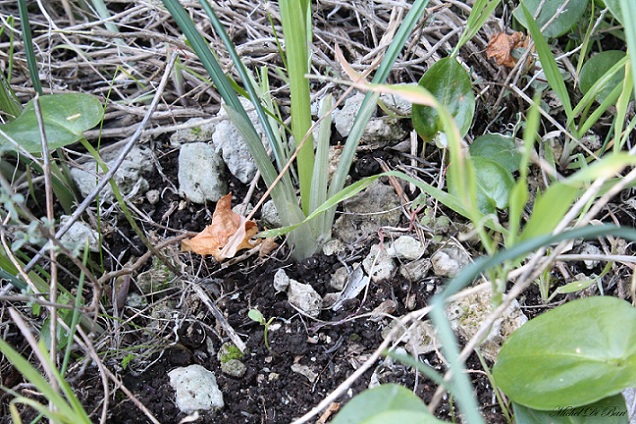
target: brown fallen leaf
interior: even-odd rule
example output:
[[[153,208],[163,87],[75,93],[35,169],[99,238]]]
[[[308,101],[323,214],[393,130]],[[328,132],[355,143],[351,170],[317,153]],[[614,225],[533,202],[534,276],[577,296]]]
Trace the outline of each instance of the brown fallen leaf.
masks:
[[[495,34],[490,40],[486,52],[488,59],[494,58],[496,64],[510,68],[514,67],[518,60],[511,54],[512,50],[522,47],[527,47],[528,43],[528,39],[520,32],[515,32],[511,35],[502,32]]]
[[[218,200],[212,219],[212,223],[193,238],[182,241],[182,251],[191,251],[200,255],[212,255],[219,263],[225,259],[234,257],[239,250],[246,249],[250,249],[256,246],[261,240],[251,240],[258,232],[258,228],[256,222],[247,220],[246,218],[234,213],[231,209],[231,200],[232,194],[230,193]]]

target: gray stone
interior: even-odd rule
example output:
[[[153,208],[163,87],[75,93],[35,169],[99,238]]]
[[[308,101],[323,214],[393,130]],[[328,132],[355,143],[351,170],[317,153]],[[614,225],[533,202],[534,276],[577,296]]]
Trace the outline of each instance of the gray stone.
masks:
[[[273,200],[270,199],[262,205],[261,210],[261,220],[266,224],[274,228],[278,228],[282,226],[282,222],[279,215]]]
[[[469,341],[475,335],[492,310],[491,292],[487,290],[473,294],[455,302],[450,302],[447,306],[447,315],[453,330]],[[493,323],[490,331],[481,345],[480,350],[484,357],[490,361],[496,361],[499,352],[503,344],[512,333],[529,320],[521,311],[518,301],[515,299],[505,311]]]
[[[180,192],[191,201],[197,203],[203,203],[207,201],[214,202],[218,201],[227,191],[227,184],[225,180],[222,176],[223,167],[223,163],[215,151],[213,147],[205,143],[190,143],[182,146],[180,150],[178,176]]]
[[[279,269],[275,274],[273,280],[273,284],[275,289],[277,293],[279,292],[283,292],[287,291],[288,287],[289,287],[290,279],[287,275],[284,269]]]
[[[376,244],[371,247],[371,248],[369,253],[362,263],[365,271],[370,277],[372,281],[376,282],[390,278],[395,274],[396,268],[395,262],[387,253],[385,249],[380,249],[380,245]]]
[[[115,174],[114,179],[123,196],[128,196],[137,195],[145,193],[149,187],[148,181],[142,175],[147,172],[150,172],[153,168],[153,164],[150,151],[145,148],[135,146],[130,151]],[[105,173],[98,168],[94,160],[89,160],[80,167],[72,168],[70,173],[78,188],[83,196],[88,196],[97,185],[97,178],[101,178]],[[103,153],[102,158],[109,168],[113,165],[121,150],[114,150]],[[110,185],[106,185],[100,194],[102,199],[109,202],[114,202],[114,197]]]
[[[407,138],[407,133],[403,129],[397,118],[385,117],[372,118],[367,125],[364,132],[363,137],[366,147],[373,150],[380,149],[393,145]]]
[[[100,247],[99,244],[99,234],[93,228],[83,221],[76,221],[62,237],[60,241],[69,249],[73,251],[77,249],[83,249],[88,241],[88,247],[91,252],[98,252]],[[60,224],[65,224],[70,217],[65,215],[60,218]]]
[[[344,137],[348,137],[356,117],[358,114],[365,95],[361,93],[357,93],[345,100],[343,107],[334,111],[332,115],[335,126],[340,135]]]
[[[413,282],[421,280],[426,277],[431,267],[431,263],[430,259],[426,258],[422,258],[417,260],[407,263],[401,265],[399,271],[400,275],[404,277]]]
[[[318,377],[318,373],[317,375],[309,366],[296,363],[295,363],[291,366],[291,370],[296,373],[300,374],[306,377],[311,383],[315,382]]]
[[[345,266],[339,268],[332,274],[328,284],[330,287],[337,291],[343,290],[349,276],[349,272]]]
[[[221,109],[218,115],[219,118],[228,117],[217,124],[212,139],[214,145],[217,150],[221,152],[223,160],[231,174],[233,175],[243,183],[247,184],[253,179],[257,171],[257,166],[251,155],[246,143],[239,131],[229,118],[225,109]],[[264,135],[258,116],[251,103],[248,99],[241,98],[241,102],[246,110],[249,118],[256,130],[264,145],[268,144],[267,140]]]
[[[191,127],[177,130],[170,136],[170,142],[173,147],[178,147],[183,144],[195,142],[208,142],[212,140],[212,137],[215,130],[215,124],[210,122],[209,119],[197,118],[193,118],[184,123],[187,125],[192,125]]]
[[[247,370],[247,368],[245,364],[239,360],[235,359],[231,359],[221,363],[221,370],[223,373],[236,378],[240,378],[244,376]]]
[[[390,246],[387,253],[391,256],[401,260],[415,260],[421,257],[425,251],[425,246],[420,241],[413,237],[409,236],[399,236]]]
[[[334,224],[333,233],[335,237],[346,243],[353,243],[358,240],[365,239],[376,234],[379,228],[383,226],[397,226],[401,217],[401,203],[393,188],[384,184],[377,180],[366,189],[350,199],[343,202],[343,209],[345,214],[339,217]]]
[[[176,404],[182,413],[189,414],[199,410],[207,411],[212,410],[218,410],[224,407],[223,393],[218,388],[215,376],[212,372],[199,365],[189,365],[191,366],[177,368],[169,372],[170,384],[176,393]]]
[[[324,244],[322,248],[324,255],[329,256],[336,255],[344,251],[346,247],[340,240],[336,239],[331,239]]]
[[[470,260],[467,254],[463,250],[454,246],[450,246],[439,249],[432,257],[431,261],[434,272],[437,276],[452,277],[457,275],[463,268],[469,264]]]
[[[323,303],[322,299],[318,293],[308,284],[303,284],[296,281],[297,280],[289,279],[288,296],[288,301],[293,305],[311,317],[317,317],[320,313]]]

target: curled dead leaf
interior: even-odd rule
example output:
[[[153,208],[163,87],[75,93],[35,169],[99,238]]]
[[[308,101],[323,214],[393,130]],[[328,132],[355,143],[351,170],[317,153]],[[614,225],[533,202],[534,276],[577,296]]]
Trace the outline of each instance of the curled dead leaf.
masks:
[[[515,32],[511,35],[501,32],[491,36],[486,52],[488,59],[494,59],[496,64],[510,68],[514,67],[518,60],[512,55],[512,51],[517,48],[528,46],[528,40],[522,32]]]
[[[261,240],[251,240],[258,232],[258,228],[256,222],[247,220],[246,218],[234,213],[231,209],[231,200],[232,194],[230,193],[218,201],[214,212],[211,224],[193,238],[182,241],[182,251],[190,251],[203,256],[207,255],[211,255],[219,262],[235,256],[237,252],[243,249],[250,249],[256,246]]]

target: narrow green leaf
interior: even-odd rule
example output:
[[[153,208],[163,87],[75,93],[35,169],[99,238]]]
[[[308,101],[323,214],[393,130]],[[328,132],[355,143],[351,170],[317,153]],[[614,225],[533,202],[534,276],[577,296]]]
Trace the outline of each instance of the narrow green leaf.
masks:
[[[526,19],[526,23],[527,27],[530,32],[536,48],[537,53],[547,80],[553,90],[563,105],[568,120],[572,119],[572,108],[568,91],[555,59],[539,27],[522,1],[520,6]],[[545,2],[545,5],[552,4],[558,2]]]
[[[574,186],[557,182],[552,184],[542,195],[538,192],[537,193],[532,213],[521,234],[521,240],[526,240],[534,238],[538,236],[551,233],[564,216],[571,206],[572,202],[579,192],[579,188]]]
[[[474,37],[488,19],[499,4],[501,0],[477,0],[472,7],[471,12],[466,22],[466,27],[459,40],[453,50],[451,57],[456,57],[461,47],[467,42]]]
[[[493,370],[493,374],[498,386],[515,402],[538,410],[555,410],[564,406],[582,406],[616,394],[622,390],[636,385],[636,310],[628,302],[612,297],[591,297],[568,302],[530,321],[510,336],[503,346]]]
[[[375,109],[379,95],[375,93],[367,93],[345,143],[338,166],[329,187],[329,196],[333,196],[343,188],[358,145],[362,137],[365,128]],[[398,56],[418,21],[426,10],[429,0],[415,0],[396,33],[394,38],[386,52],[383,60],[373,78],[372,83],[383,83],[388,76]],[[327,226],[331,226],[335,216],[335,208],[329,211],[327,218]]]
[[[631,65],[632,63],[632,78],[634,83],[633,86],[636,91],[636,72],[634,72],[634,67],[636,63],[636,4],[630,0],[619,0],[622,14],[622,22],[624,25],[626,41],[627,41],[627,49]]]
[[[308,8],[310,5],[308,1],[288,0],[280,0],[279,4],[284,37],[285,41],[287,70],[289,77],[291,107],[291,126],[296,146],[300,144],[302,140],[306,139],[297,156],[297,166],[302,207],[305,214],[310,213],[311,185],[314,163],[314,146],[312,134],[308,131],[312,124],[311,119],[309,82],[305,75],[309,70],[309,48],[307,34],[310,29],[306,28]]]

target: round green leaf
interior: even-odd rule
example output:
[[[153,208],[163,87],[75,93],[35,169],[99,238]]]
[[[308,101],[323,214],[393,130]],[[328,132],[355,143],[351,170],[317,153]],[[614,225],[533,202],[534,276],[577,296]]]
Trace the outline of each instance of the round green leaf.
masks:
[[[585,95],[599,79],[611,68],[619,61],[625,57],[625,52],[616,50],[610,50],[599,53],[588,60],[581,69],[580,78],[580,89]],[[624,68],[614,74],[607,83],[602,86],[594,98],[600,103],[609,95],[616,86],[622,83],[624,76]]]
[[[496,213],[496,209],[503,209],[507,206],[511,191],[514,184],[514,180],[510,172],[505,167],[494,161],[483,157],[473,157],[472,160],[478,187],[477,198],[478,207],[482,213],[487,214]]]
[[[556,410],[564,406],[576,407],[589,404],[618,393],[625,388],[636,386],[636,310],[626,301],[611,297],[590,297],[569,302],[537,317],[512,334],[502,348],[493,370],[494,378],[498,387],[514,402],[537,410]]]
[[[448,57],[437,62],[423,75],[418,84],[426,89],[436,98],[438,102],[446,107],[455,119],[462,137],[468,132],[474,115],[475,101],[470,77],[459,62],[454,58]],[[415,131],[426,141],[431,141],[437,133],[444,130],[437,111],[432,107],[414,104],[412,108],[412,120]]]
[[[598,423],[607,424],[628,424],[629,420],[627,407],[624,398],[621,394],[617,394],[594,403],[576,407],[566,405],[554,411],[540,411],[523,406],[513,402],[513,407],[516,424],[594,424]]]
[[[46,95],[39,98],[42,117],[49,148],[53,149],[74,143],[83,137],[83,132],[94,127],[103,119],[103,109],[101,104],[95,96],[79,93],[70,93],[68,94],[60,94]],[[41,152],[42,148],[40,134],[33,100],[30,100],[18,118],[11,122],[0,127],[4,132],[29,152]],[[0,135],[0,148],[15,150],[14,146],[4,137]]]
[[[442,423],[431,415],[423,402],[409,390],[397,384],[384,384],[363,392],[351,399],[333,420],[331,424],[353,424],[398,423],[402,424],[411,423]]]
[[[473,157],[483,157],[496,162],[504,167],[511,172],[516,172],[519,168],[522,156],[518,150],[512,137],[506,136],[499,134],[486,134],[476,138],[469,148],[470,155]]]
[[[570,0],[563,11],[555,18],[558,9],[564,2],[564,0],[551,0],[542,2],[542,0],[525,0],[524,3],[529,12],[536,17],[536,12],[540,4],[544,3],[536,20],[539,28],[543,29],[543,27],[549,20],[551,22],[546,29],[542,31],[543,35],[548,38],[559,37],[567,32],[579,22],[588,4],[589,0]],[[521,25],[528,29],[527,23],[522,8],[519,6],[513,11],[513,15]]]

